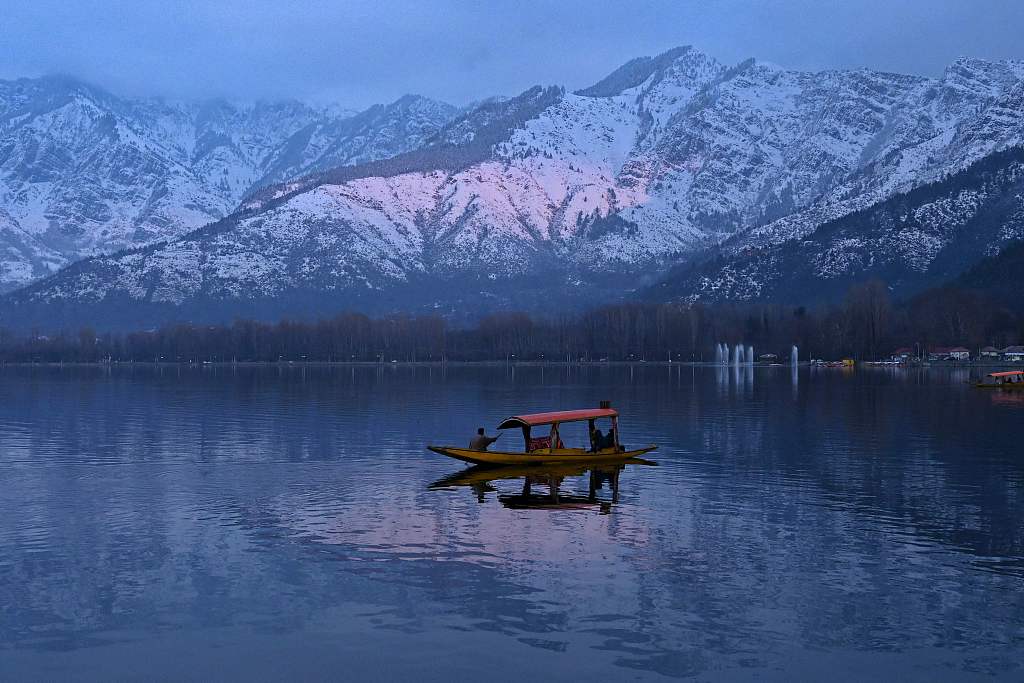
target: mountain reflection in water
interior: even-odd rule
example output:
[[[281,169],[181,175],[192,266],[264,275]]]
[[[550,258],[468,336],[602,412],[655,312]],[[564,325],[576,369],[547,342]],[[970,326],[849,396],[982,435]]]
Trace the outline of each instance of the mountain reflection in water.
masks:
[[[487,677],[739,680],[1021,680],[1024,676],[1024,470],[1019,438],[1024,403],[970,386],[964,373],[886,368],[831,371],[749,368],[727,370],[640,365],[628,367],[0,368],[0,680],[225,679],[463,679],[487,669]],[[596,405],[601,398],[614,401],[626,443],[658,443],[657,467],[630,464],[616,473],[479,472],[423,449],[432,440],[459,443],[513,413]]]

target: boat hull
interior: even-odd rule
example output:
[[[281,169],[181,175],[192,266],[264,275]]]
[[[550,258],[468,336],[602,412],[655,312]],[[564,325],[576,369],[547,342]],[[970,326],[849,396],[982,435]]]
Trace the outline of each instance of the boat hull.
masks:
[[[427,446],[431,451],[466,462],[481,465],[505,466],[512,465],[594,464],[623,462],[654,450],[658,447],[651,445],[643,448],[626,451],[613,451],[593,453],[577,449],[556,449],[549,452],[522,453],[495,451],[477,451],[465,448],[442,446]]]

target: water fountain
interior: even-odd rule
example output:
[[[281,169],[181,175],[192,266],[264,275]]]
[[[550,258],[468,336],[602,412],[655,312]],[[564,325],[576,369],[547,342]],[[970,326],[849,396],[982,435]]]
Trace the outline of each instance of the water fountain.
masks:
[[[741,364],[743,355],[743,344],[737,344],[733,350],[733,365],[737,367]]]
[[[791,382],[793,389],[793,395],[795,399],[797,395],[799,378],[798,371],[798,349],[796,345],[793,345],[791,349],[790,359],[791,369]]]
[[[750,344],[747,348],[747,354],[746,361],[748,365],[754,365],[754,347]]]

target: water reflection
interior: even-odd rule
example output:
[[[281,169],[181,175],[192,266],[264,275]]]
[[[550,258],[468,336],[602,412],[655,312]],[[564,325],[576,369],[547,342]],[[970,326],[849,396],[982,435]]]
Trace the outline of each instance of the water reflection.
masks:
[[[628,467],[656,466],[656,462],[635,458],[622,463],[597,466],[569,465],[514,467],[471,467],[438,480],[428,487],[432,490],[468,487],[473,491],[478,502],[486,503],[488,493],[495,492],[498,500],[505,508],[514,509],[573,510],[596,510],[602,514],[610,513],[613,505],[619,502],[620,473]],[[521,480],[521,490],[517,493],[502,492],[496,487],[501,483]],[[579,482],[574,480],[586,481],[587,493],[566,492],[566,488],[580,489]]]
[[[500,669],[547,679],[575,676],[770,679],[1020,680],[1024,629],[1024,468],[1017,437],[1024,408],[1017,395],[985,393],[935,369],[801,370],[796,394],[788,368],[743,368],[742,382],[734,383],[733,368],[596,367],[396,368],[1,369],[0,394],[0,680],[167,678],[325,678],[342,670],[352,677],[451,679],[482,652]],[[613,473],[457,471],[452,461],[422,450],[428,438],[458,440],[515,412],[591,405],[611,398],[623,414],[623,439],[663,444],[656,469],[633,464]],[[282,661],[320,669],[275,670]]]
[[[1024,404],[1024,393],[1018,391],[997,389],[995,390],[990,390],[991,394],[991,400],[994,405],[1020,405]]]

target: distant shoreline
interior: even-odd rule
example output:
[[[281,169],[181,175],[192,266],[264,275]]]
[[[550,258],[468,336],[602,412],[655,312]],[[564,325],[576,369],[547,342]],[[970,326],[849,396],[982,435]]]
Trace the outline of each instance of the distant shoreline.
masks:
[[[767,364],[761,363],[736,365],[697,361],[635,361],[501,361],[497,360],[479,361],[243,361],[123,361],[101,362],[12,362],[0,360],[0,367],[42,367],[53,368],[76,367],[192,367],[196,368],[253,367],[478,367],[644,367],[652,366],[735,369],[739,368],[782,369],[793,368],[791,364]],[[796,366],[802,368],[814,367],[826,370],[851,370],[859,367],[909,369],[997,368],[1021,365],[1013,362],[953,362],[939,361],[928,363],[900,364],[884,364],[880,362],[862,361],[851,367],[832,367],[801,361]]]

